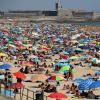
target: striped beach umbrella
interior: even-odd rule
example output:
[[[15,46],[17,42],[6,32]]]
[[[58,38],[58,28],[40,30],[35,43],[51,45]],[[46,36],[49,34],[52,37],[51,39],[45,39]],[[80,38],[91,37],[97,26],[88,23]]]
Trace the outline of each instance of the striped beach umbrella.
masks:
[[[100,80],[93,82],[89,87],[89,89],[99,88],[100,86]]]
[[[54,81],[60,81],[64,79],[64,76],[62,75],[54,75],[50,77],[49,80]]]
[[[83,81],[79,84],[78,89],[81,90],[85,90],[89,89],[89,87],[94,81],[91,79],[87,79]]]

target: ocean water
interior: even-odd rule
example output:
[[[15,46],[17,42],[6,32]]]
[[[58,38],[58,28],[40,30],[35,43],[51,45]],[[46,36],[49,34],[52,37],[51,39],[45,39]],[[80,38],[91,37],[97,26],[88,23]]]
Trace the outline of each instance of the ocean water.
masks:
[[[100,21],[92,22],[93,21],[89,22],[78,22],[75,24],[84,25],[89,25],[96,26],[100,26]]]

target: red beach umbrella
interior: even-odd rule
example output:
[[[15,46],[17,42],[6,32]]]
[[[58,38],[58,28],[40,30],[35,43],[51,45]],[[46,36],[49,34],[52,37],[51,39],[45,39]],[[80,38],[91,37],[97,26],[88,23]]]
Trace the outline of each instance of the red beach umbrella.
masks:
[[[18,82],[13,84],[12,84],[10,88],[14,88],[12,89],[18,88],[16,89],[24,87],[24,85],[22,83]]]
[[[26,77],[24,73],[20,72],[17,72],[12,74],[17,78],[25,79]]]
[[[64,94],[56,92],[52,93],[47,97],[53,98],[56,98],[56,100],[64,98],[66,98],[68,97]]]

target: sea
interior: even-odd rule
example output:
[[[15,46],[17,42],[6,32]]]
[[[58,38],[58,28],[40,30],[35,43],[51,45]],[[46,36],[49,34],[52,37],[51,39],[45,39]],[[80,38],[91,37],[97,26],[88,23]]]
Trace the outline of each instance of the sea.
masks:
[[[100,21],[95,21],[97,22],[78,22],[79,25],[89,25],[96,26],[100,26]]]

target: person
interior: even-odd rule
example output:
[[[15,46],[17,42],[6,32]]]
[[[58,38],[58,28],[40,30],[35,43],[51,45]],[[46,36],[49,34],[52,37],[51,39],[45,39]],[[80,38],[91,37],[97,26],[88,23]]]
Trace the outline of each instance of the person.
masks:
[[[80,92],[77,88],[75,91],[75,93],[76,97],[80,97]]]
[[[46,71],[46,75],[48,75],[49,71],[47,69]]]
[[[66,76],[67,80],[70,78],[72,81],[73,77],[72,70],[74,68],[70,68]]]
[[[18,94],[18,89],[16,87],[13,92],[16,94],[17,92]]]
[[[99,77],[96,73],[95,76],[93,78],[96,82],[99,78]]]
[[[29,70],[27,66],[26,65],[24,72],[26,74],[30,73],[29,72]]]
[[[87,98],[91,99],[95,99],[95,93],[94,95],[93,91],[88,91]]]
[[[24,68],[21,68],[19,71],[23,73],[24,72]]]
[[[73,82],[70,89],[72,92],[73,94],[75,91],[76,86]]]
[[[87,92],[82,91],[82,93],[80,93],[80,96],[83,97],[87,97]]]
[[[55,86],[60,86],[60,82],[58,80],[56,84],[58,84]]]

